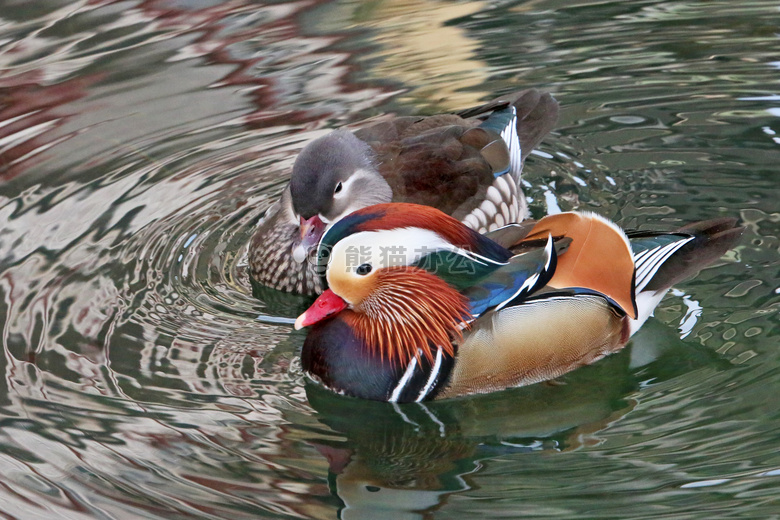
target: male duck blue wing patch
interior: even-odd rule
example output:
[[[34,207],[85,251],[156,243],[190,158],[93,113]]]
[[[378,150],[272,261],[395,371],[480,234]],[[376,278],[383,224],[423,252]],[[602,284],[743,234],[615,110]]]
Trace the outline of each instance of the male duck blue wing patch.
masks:
[[[520,301],[546,285],[552,277],[557,263],[557,255],[552,237],[550,236],[545,247],[512,257],[506,265],[500,267],[481,280],[461,291],[469,299],[472,316],[476,317],[491,309],[500,310],[506,306]]]

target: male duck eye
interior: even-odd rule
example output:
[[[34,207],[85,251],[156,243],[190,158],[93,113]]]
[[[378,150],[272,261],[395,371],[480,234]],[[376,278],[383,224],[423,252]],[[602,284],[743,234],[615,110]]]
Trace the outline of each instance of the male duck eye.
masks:
[[[356,272],[359,275],[365,275],[369,274],[372,270],[372,266],[368,262],[357,267]]]
[[[342,191],[342,187],[343,187],[341,182],[338,182],[334,190],[334,194],[337,194]]]

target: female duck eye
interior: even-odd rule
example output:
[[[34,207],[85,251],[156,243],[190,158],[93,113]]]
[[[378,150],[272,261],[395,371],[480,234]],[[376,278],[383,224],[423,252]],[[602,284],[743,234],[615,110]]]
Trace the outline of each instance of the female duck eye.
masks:
[[[359,275],[366,275],[370,273],[372,269],[372,265],[368,263],[364,263],[357,267],[356,272]]]
[[[334,190],[334,194],[337,194],[342,191],[342,187],[343,187],[341,182],[338,182]]]

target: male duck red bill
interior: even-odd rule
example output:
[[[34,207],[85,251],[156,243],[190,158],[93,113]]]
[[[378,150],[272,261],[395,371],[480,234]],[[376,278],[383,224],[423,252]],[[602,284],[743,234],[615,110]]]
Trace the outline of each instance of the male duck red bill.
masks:
[[[434,208],[410,204],[392,203],[363,208],[338,221],[324,234],[317,252],[323,281],[329,288],[296,320],[296,328],[311,327],[302,349],[302,365],[307,374],[337,393],[368,399],[395,402],[421,401],[488,392],[549,380],[621,349],[651,314],[671,286],[719,258],[734,245],[744,230],[726,218],[692,224],[672,232],[625,232],[609,220],[592,213],[562,213],[525,225],[516,225],[484,236]]]
[[[465,223],[470,228],[483,232],[511,223],[523,221],[528,208],[519,182],[525,158],[557,122],[558,104],[550,95],[529,89],[502,97],[484,105],[455,114],[442,114],[425,117],[392,117],[354,131],[338,130],[311,142],[300,152],[294,164],[290,183],[279,201],[268,210],[249,246],[248,262],[250,275],[256,283],[283,291],[314,295],[321,293],[320,279],[311,262],[305,261],[310,250],[314,250],[326,229],[341,218],[360,208],[391,201],[422,204],[434,207]]]

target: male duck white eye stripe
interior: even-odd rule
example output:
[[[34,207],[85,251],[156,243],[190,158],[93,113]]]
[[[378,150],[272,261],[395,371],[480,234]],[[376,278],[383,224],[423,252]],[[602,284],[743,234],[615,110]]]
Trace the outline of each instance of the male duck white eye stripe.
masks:
[[[439,372],[441,367],[442,361],[442,347],[438,346],[435,361],[428,379],[425,385],[419,394],[415,401],[418,402],[422,401],[424,398],[430,391],[436,381]]]
[[[430,230],[414,227],[386,230],[357,232],[342,239],[335,244],[331,255],[331,266],[346,267],[349,271],[363,263],[370,263],[375,268],[412,265],[425,255],[443,249],[448,249],[453,246],[445,241],[436,233]]]
[[[413,357],[409,363],[403,375],[394,389],[388,401],[393,403],[397,402],[399,398],[401,393],[411,378],[417,365],[417,357]]]
[[[506,264],[456,246],[432,230],[416,227],[407,227],[387,230],[357,232],[344,238],[335,244],[331,253],[329,270],[336,266],[350,271],[364,263],[371,263],[374,268],[397,266],[409,266],[421,260],[425,256],[440,251],[450,251],[484,265],[502,265]]]

